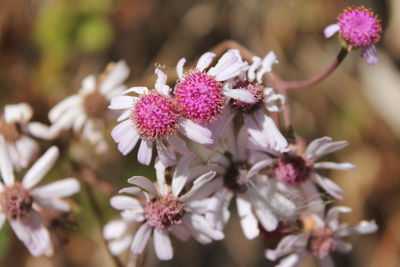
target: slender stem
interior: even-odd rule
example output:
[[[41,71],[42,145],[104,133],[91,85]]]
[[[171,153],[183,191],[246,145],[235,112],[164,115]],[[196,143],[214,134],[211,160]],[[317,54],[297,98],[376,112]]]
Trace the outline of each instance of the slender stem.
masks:
[[[291,89],[296,89],[313,86],[326,78],[335,71],[338,67],[343,61],[346,56],[348,55],[348,51],[346,48],[342,48],[338,54],[335,60],[324,72],[317,76],[307,80],[299,81],[286,82],[281,80],[279,81],[281,89],[285,91]]]

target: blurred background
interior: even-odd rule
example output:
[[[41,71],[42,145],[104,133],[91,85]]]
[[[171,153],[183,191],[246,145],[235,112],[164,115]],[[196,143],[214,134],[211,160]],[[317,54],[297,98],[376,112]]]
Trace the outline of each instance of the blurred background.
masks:
[[[347,140],[352,145],[334,155],[334,160],[352,162],[358,166],[356,171],[334,172],[330,175],[344,190],[344,200],[337,204],[353,207],[353,214],[341,216],[343,220],[353,225],[364,219],[376,219],[380,229],[376,234],[350,237],[355,249],[348,255],[333,254],[337,266],[400,266],[400,26],[400,0],[347,1],[343,0],[199,0],[164,0],[0,0],[0,104],[27,102],[35,109],[34,119],[48,124],[47,113],[53,105],[79,89],[82,78],[90,74],[99,74],[109,61],[125,59],[132,70],[127,85],[153,85],[155,77],[153,73],[155,63],[165,64],[172,72],[179,57],[194,59],[225,39],[234,39],[261,56],[274,49],[280,61],[273,69],[286,80],[304,79],[319,74],[335,57],[341,47],[335,38],[325,40],[322,33],[325,26],[335,22],[336,15],[349,5],[363,4],[373,9],[381,17],[384,27],[384,36],[378,45],[379,65],[368,67],[357,51],[352,53],[335,73],[317,86],[290,92],[289,99],[296,133],[308,140],[327,135],[337,140]],[[87,195],[83,192],[73,199],[77,205],[74,213],[52,221],[49,226],[57,234],[56,254],[51,258],[32,258],[6,224],[0,232],[0,266],[114,266],[101,241],[101,224],[110,219],[118,217],[116,212],[109,207],[107,189],[101,190],[93,186],[94,196],[100,203],[103,217],[93,213]],[[153,249],[150,245],[146,256],[139,259],[143,266],[274,266],[263,257],[263,250],[272,243],[267,240],[247,241],[241,232],[237,220],[235,215],[225,230],[226,240],[202,247],[194,242],[186,244],[175,242],[175,256],[172,262],[160,262],[155,258]],[[111,151],[105,155],[95,156],[89,147],[77,140],[69,149],[66,144],[67,135],[56,143],[62,150],[62,158],[74,157],[94,169],[117,188],[124,186],[126,179],[134,174],[151,175],[153,170],[136,164],[134,153],[123,159],[110,140]],[[48,179],[67,177],[75,172],[61,159]],[[313,262],[306,262],[304,266],[313,266]],[[49,142],[43,142],[43,147],[50,146]]]

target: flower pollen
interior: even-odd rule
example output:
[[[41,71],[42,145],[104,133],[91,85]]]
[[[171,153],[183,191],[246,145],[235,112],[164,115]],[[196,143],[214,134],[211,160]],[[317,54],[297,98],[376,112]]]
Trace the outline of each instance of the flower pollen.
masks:
[[[328,227],[323,227],[325,228],[320,228],[312,231],[310,237],[308,241],[307,248],[311,254],[312,255],[320,259],[322,259],[328,255],[328,254],[336,249],[337,243],[335,239],[335,234],[332,229]]]
[[[380,19],[369,9],[364,6],[360,6],[356,7],[350,7],[344,10],[337,18],[340,29],[339,30],[342,37],[351,45],[356,47],[373,45],[380,40],[382,30],[381,23]]]
[[[224,97],[222,89],[222,84],[209,74],[194,70],[187,73],[183,79],[177,84],[174,90],[176,100],[177,100],[183,111],[183,116],[195,122],[203,125],[212,122],[217,119],[220,114],[221,114],[224,102]]]
[[[145,211],[147,223],[154,227],[162,229],[169,229],[171,226],[176,225],[181,223],[181,219],[185,212],[183,209],[185,205],[184,203],[180,201],[177,197],[171,194],[166,195],[168,196],[161,196],[148,203],[146,207],[145,206]]]
[[[283,153],[281,157],[278,162],[274,168],[275,177],[278,181],[282,182],[287,185],[296,186],[306,181],[309,177],[312,169],[308,165],[304,158],[300,156],[287,153]]]
[[[180,110],[178,106],[171,97],[156,92],[152,92],[144,95],[143,94],[132,109],[131,114],[131,119],[135,124],[137,130],[142,137],[152,141],[173,135],[176,133],[178,126],[178,121],[180,114]]]
[[[32,207],[33,199],[30,195],[28,190],[23,187],[22,184],[17,182],[14,185],[5,187],[3,192],[0,195],[0,206],[3,213],[8,217],[13,219],[17,219],[22,217],[28,214]]]
[[[106,113],[108,109],[108,101],[105,96],[104,96],[97,91],[94,92],[89,94],[84,97],[83,102],[84,109],[86,114],[89,118],[98,119],[103,118]]]
[[[240,81],[233,87],[235,88],[244,90],[249,92],[254,96],[255,102],[253,103],[247,103],[236,99],[232,99],[231,102],[233,109],[240,112],[249,113],[256,111],[258,108],[262,106],[263,101],[264,97],[263,88],[261,85],[254,83],[256,82],[244,81]]]

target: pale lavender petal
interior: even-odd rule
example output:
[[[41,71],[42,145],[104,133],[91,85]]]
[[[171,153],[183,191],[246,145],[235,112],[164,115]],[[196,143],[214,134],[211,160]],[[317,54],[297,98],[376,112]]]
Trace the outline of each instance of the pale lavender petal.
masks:
[[[156,146],[160,160],[166,168],[167,167],[168,167],[176,165],[177,161],[175,154],[173,153],[171,149],[166,147],[162,142],[163,141],[156,141]]]
[[[204,245],[211,243],[213,239],[206,235],[201,231],[193,227],[190,217],[193,216],[190,214],[188,214],[182,218],[182,224],[198,242]]]
[[[184,135],[190,139],[201,144],[209,144],[213,143],[211,138],[212,134],[210,130],[190,120],[184,118],[180,118],[179,121],[179,131]]]
[[[12,228],[17,236],[25,245],[32,255],[36,257],[41,256],[49,252],[51,252],[52,248],[49,232],[44,226],[40,216],[36,211],[32,211],[29,217],[18,220],[11,220],[9,221]]]
[[[168,186],[165,179],[165,171],[166,167],[157,157],[156,160],[155,165],[157,181],[159,189],[161,195],[166,196],[168,193]]]
[[[109,106],[107,107],[110,109],[127,109],[131,108],[134,102],[134,97],[125,95],[118,95],[120,96],[113,97]]]
[[[211,63],[213,59],[216,55],[215,53],[210,52],[206,52],[200,57],[197,63],[196,68],[197,69],[201,71],[204,71]]]
[[[39,158],[27,172],[24,177],[22,181],[22,185],[27,189],[29,189],[35,186],[35,185],[41,181],[44,176],[52,167],[56,161],[59,155],[59,150],[56,146],[52,146]]]
[[[272,70],[272,66],[274,63],[278,63],[277,57],[273,51],[271,51],[263,58],[262,63],[262,65],[260,69],[257,73],[257,77],[256,77],[258,82],[261,83],[263,75],[267,72],[271,72]]]
[[[186,64],[186,60],[185,58],[181,58],[178,62],[176,68],[177,73],[180,80],[182,80],[184,78],[184,74],[182,73],[184,73],[183,69],[185,62]]]
[[[252,239],[256,238],[259,234],[258,221],[254,214],[253,214],[251,206],[251,203],[244,198],[239,195],[238,195],[236,199],[236,203],[238,211],[238,215],[240,219],[240,222],[242,230],[247,239]]]
[[[120,238],[126,233],[128,226],[128,224],[122,220],[113,220],[109,222],[103,227],[103,236],[105,240],[108,240]]]
[[[177,136],[172,136],[168,138],[168,141],[169,143],[174,149],[175,150],[181,154],[190,153],[190,152],[187,147],[186,142],[181,138]]]
[[[316,162],[318,163],[314,163],[313,167],[316,169],[327,169],[344,170],[352,170],[356,169],[356,166],[350,163],[345,163],[327,162]]]
[[[342,213],[348,213],[352,211],[352,209],[348,207],[342,206],[337,206],[330,208],[325,218],[325,224],[329,227],[334,231],[337,229],[338,229],[339,223],[339,214]]]
[[[235,116],[236,114],[231,108],[228,104],[223,110],[223,112],[220,118],[210,124],[209,124],[207,128],[211,130],[212,136],[211,134],[212,143],[208,145],[205,146],[210,149],[214,149],[218,143],[220,137],[229,123],[230,123]]]
[[[123,220],[127,222],[141,222],[145,221],[145,214],[143,208],[137,208],[133,209],[129,209],[123,210],[120,214]]]
[[[216,173],[215,171],[210,171],[202,175],[193,182],[193,185],[188,192],[183,195],[180,199],[181,201],[186,202],[190,201],[190,199],[196,192],[198,190],[213,179],[215,177]]]
[[[271,158],[267,158],[269,159],[262,160],[253,165],[250,169],[247,174],[247,177],[251,177],[258,173],[259,172],[263,169],[273,164],[276,160]]]
[[[152,157],[152,150],[153,142],[148,140],[142,140],[140,145],[137,157],[139,163],[146,165],[149,165],[151,161]]]
[[[31,191],[32,195],[35,196],[42,198],[58,198],[70,196],[76,193],[80,190],[80,185],[77,179],[73,178],[68,178],[53,182],[49,184],[42,186],[36,188]]]
[[[252,59],[253,63],[250,66],[248,72],[248,78],[251,82],[252,81],[256,78],[256,70],[261,66],[262,62],[261,58],[257,56],[253,56]]]
[[[332,138],[325,136],[326,137],[319,138],[314,140],[308,145],[306,150],[304,154],[308,157],[307,158],[313,157],[314,154],[317,149],[322,146],[326,144],[331,142],[332,140]]]
[[[268,231],[274,231],[278,225],[278,221],[276,217],[271,211],[269,207],[268,207],[266,203],[264,203],[262,199],[258,199],[252,201],[254,211],[262,226]]]
[[[224,238],[224,234],[220,231],[212,229],[211,227],[203,216],[196,214],[188,214],[185,218],[189,221],[193,228],[207,236],[215,240],[221,240]]]
[[[177,238],[183,242],[185,242],[189,240],[191,236],[190,232],[189,231],[185,226],[183,223],[182,224],[176,225],[174,225],[171,229],[171,233],[175,235]]]
[[[169,235],[166,231],[161,229],[155,228],[153,233],[154,245],[155,251],[158,258],[158,259],[163,260],[171,260],[173,257],[173,250],[171,242]]]
[[[156,196],[158,195],[157,191],[154,185],[148,178],[141,176],[134,176],[128,179],[128,183],[133,184],[139,187],[140,187],[151,194],[151,195]]]
[[[208,71],[209,75],[215,76],[216,80],[221,81],[225,81],[235,77],[242,73],[246,69],[248,65],[242,61],[239,51],[235,49],[231,49],[222,55],[222,57],[218,60],[217,64]]]
[[[46,198],[42,198],[35,196],[34,199],[35,203],[42,207],[46,208],[47,209],[53,209],[58,210],[63,212],[67,212],[71,211],[71,206],[66,202],[60,199],[55,199],[57,198],[52,199]]]
[[[315,173],[314,178],[317,184],[319,184],[328,194],[337,199],[342,199],[342,189],[335,183],[331,180],[327,178],[325,178]]]
[[[188,153],[183,156],[179,161],[177,165],[173,174],[172,185],[172,193],[176,196],[178,196],[188,180],[189,168],[190,163],[197,157],[194,153]]]
[[[335,142],[330,142],[322,145],[314,151],[313,155],[309,157],[307,157],[311,160],[315,160],[324,156],[328,154],[342,149],[348,146],[348,142],[346,141],[337,141]]]
[[[245,90],[241,89],[230,89],[226,87],[224,87],[223,90],[224,95],[234,99],[239,100],[246,103],[254,103],[255,101],[254,95],[251,93]]]
[[[117,195],[119,196],[115,196],[110,199],[110,203],[112,207],[118,210],[133,209],[143,210],[143,209],[140,203],[137,199],[127,196],[121,195]]]
[[[15,178],[12,165],[7,149],[4,137],[0,135],[0,168],[2,179],[5,185],[10,186],[14,184]]]
[[[155,71],[157,78],[155,85],[155,89],[160,93],[165,95],[169,95],[170,88],[167,84],[166,86],[167,79],[167,76],[163,70],[156,68]]]
[[[376,65],[378,62],[378,57],[375,45],[371,45],[369,46],[365,46],[361,48],[361,56],[365,58],[369,66]]]
[[[123,83],[125,79],[129,76],[129,68],[124,60],[119,60],[113,67],[111,71],[106,77],[103,81],[101,85],[100,90],[101,93],[105,93],[110,90]]]
[[[138,254],[142,253],[145,247],[146,246],[152,231],[152,227],[145,223],[140,227],[136,233],[132,243],[131,250],[133,254]]]
[[[378,227],[375,221],[361,221],[360,223],[353,227],[349,227],[345,226],[343,228],[339,228],[336,233],[338,237],[343,237],[355,234],[368,234],[376,232],[378,229]]]
[[[332,25],[328,25],[324,30],[324,34],[325,38],[329,38],[331,37],[338,32],[340,28],[339,24],[330,24]]]

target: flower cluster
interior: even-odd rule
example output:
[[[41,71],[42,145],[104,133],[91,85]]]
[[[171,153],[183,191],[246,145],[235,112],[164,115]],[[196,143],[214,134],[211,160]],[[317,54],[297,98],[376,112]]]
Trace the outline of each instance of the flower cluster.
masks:
[[[352,245],[341,239],[351,234],[365,234],[374,232],[378,229],[374,221],[364,221],[353,227],[338,222],[338,213],[352,211],[346,207],[331,207],[326,211],[327,200],[343,199],[342,189],[326,175],[326,170],[353,170],[355,165],[345,162],[320,161],[327,155],[347,147],[347,141],[335,141],[325,136],[307,143],[292,130],[282,126],[288,111],[285,91],[291,87],[279,86],[280,79],[273,84],[267,78],[276,77],[271,68],[279,62],[274,52],[270,52],[264,57],[244,58],[239,49],[228,49],[221,55],[211,52],[204,53],[192,67],[185,68],[186,59],[182,58],[176,64],[176,74],[169,78],[163,69],[155,68],[156,80],[150,88],[143,86],[128,87],[124,83],[130,74],[126,62],[110,63],[99,77],[92,75],[85,78],[78,93],[65,98],[49,111],[50,127],[38,122],[30,122],[33,112],[27,104],[7,105],[0,120],[0,168],[2,180],[0,187],[0,227],[7,219],[18,238],[23,242],[33,256],[50,255],[53,250],[50,233],[46,228],[43,218],[48,210],[71,211],[71,204],[62,199],[78,192],[81,184],[74,178],[68,178],[42,186],[35,187],[54,164],[59,154],[58,147],[52,146],[34,163],[18,183],[13,173],[28,167],[40,149],[35,139],[54,140],[69,129],[92,145],[97,154],[110,150],[105,133],[108,128],[119,152],[125,155],[135,152],[138,163],[146,165],[154,164],[156,177],[133,176],[126,181],[132,186],[119,189],[119,195],[111,197],[110,205],[120,212],[121,219],[114,219],[104,226],[103,238],[108,241],[110,253],[118,255],[128,249],[135,255],[143,253],[151,236],[157,258],[170,261],[173,257],[172,237],[184,242],[192,238],[202,244],[224,239],[224,228],[230,219],[234,200],[243,235],[248,239],[276,234],[281,237],[275,249],[267,248],[264,256],[271,261],[280,260],[279,266],[294,266],[309,256],[331,264],[330,252],[337,251],[348,252]],[[329,37],[338,32],[347,49],[360,48],[369,65],[377,63],[375,45],[382,31],[379,19],[366,7],[351,7],[338,16],[338,23],[325,28],[325,36]],[[114,116],[117,122],[112,131],[109,118]]]

